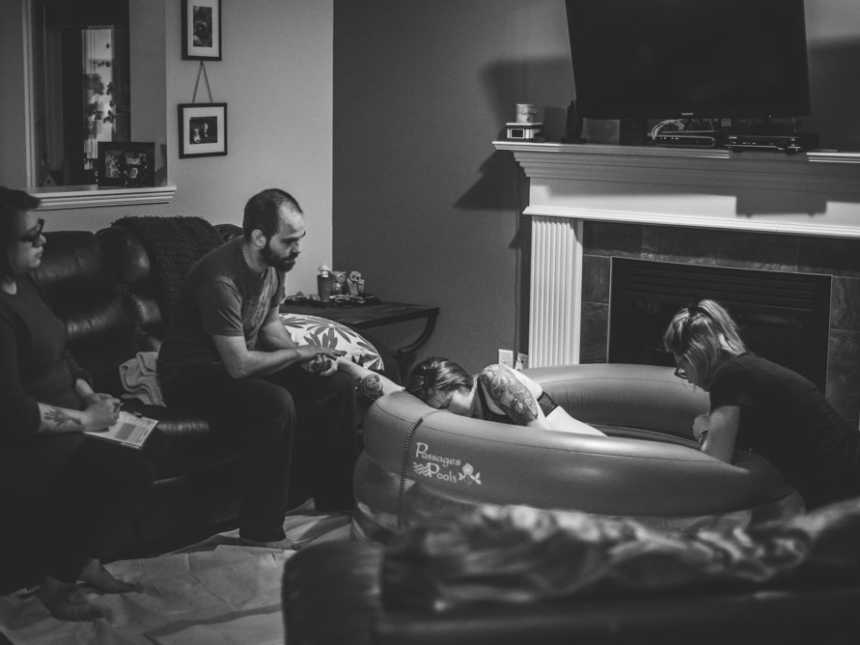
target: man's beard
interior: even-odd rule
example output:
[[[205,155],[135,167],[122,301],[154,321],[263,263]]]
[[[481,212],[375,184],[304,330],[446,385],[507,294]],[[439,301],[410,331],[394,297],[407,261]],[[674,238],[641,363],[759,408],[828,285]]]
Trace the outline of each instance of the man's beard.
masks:
[[[261,251],[261,257],[266,264],[282,272],[288,272],[294,267],[298,254],[296,253],[282,258],[277,256],[272,251],[268,245]]]

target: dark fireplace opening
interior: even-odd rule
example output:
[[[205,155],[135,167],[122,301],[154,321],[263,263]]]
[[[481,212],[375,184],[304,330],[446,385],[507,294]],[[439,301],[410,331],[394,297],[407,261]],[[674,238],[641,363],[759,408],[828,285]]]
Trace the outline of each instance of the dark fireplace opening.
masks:
[[[714,299],[724,306],[740,326],[742,336],[749,350],[803,374],[823,390],[826,384],[831,277],[824,275],[777,272],[613,258],[611,276],[609,341],[609,361],[645,364],[673,365],[673,357],[662,348],[662,334],[677,310],[704,298]]]

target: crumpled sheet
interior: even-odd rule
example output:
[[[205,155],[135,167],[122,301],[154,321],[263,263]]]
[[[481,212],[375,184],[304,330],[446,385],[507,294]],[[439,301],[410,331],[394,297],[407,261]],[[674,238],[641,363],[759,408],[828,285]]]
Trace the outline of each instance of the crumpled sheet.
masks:
[[[841,502],[808,513],[757,525],[748,526],[734,518],[723,518],[681,530],[654,529],[631,519],[600,517],[578,512],[541,510],[530,507],[485,505],[453,517],[443,516],[421,522],[395,538],[386,550],[382,574],[383,599],[387,605],[443,611],[477,603],[521,603],[591,594],[731,586],[751,587],[804,580],[860,580],[860,498]]]

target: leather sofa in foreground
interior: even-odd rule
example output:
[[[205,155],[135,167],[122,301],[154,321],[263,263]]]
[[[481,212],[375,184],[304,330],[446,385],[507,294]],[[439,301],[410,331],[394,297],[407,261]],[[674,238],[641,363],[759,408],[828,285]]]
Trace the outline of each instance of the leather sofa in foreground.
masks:
[[[573,643],[592,645],[642,645],[647,643],[713,645],[736,643],[763,645],[852,645],[860,640],[860,586],[857,581],[856,542],[860,525],[853,521],[826,531],[792,576],[764,583],[725,583],[715,574],[710,582],[681,584],[688,570],[677,562],[652,560],[652,574],[665,580],[657,589],[621,589],[612,583],[612,566],[606,568],[601,578],[610,585],[598,593],[574,593],[558,599],[509,601],[489,599],[446,611],[410,605],[420,593],[430,605],[439,594],[432,588],[437,579],[451,579],[452,568],[445,557],[422,561],[411,557],[416,570],[411,577],[399,578],[390,561],[393,549],[374,542],[332,542],[310,546],[286,562],[282,592],[286,642],[322,645],[438,645],[455,643],[459,645],[565,645]],[[496,565],[499,595],[510,596],[517,583],[530,579],[530,572],[560,582],[564,576],[553,569],[523,567],[519,541],[505,543],[511,557],[500,562],[479,551],[462,552],[452,545],[449,556],[460,565],[470,559],[479,570]],[[482,579],[463,570],[461,586],[481,589]],[[546,544],[547,559],[577,554]],[[446,543],[426,541],[444,557]],[[569,573],[572,558],[566,557],[559,565]],[[808,575],[809,569],[827,569],[828,575]],[[808,566],[817,558],[809,556],[819,549],[818,566]],[[506,584],[504,572],[510,572],[514,582]],[[836,567],[845,570],[845,576],[833,572]],[[720,560],[708,560],[719,570]],[[625,577],[638,573],[629,567]],[[424,531],[420,524],[409,530]]]
[[[496,422],[473,419],[433,409],[409,394],[399,393],[377,400],[365,421],[365,449],[355,469],[355,491],[359,504],[358,529],[367,535],[384,538],[385,533],[439,510],[481,504],[521,504],[539,508],[579,510],[602,515],[634,517],[658,526],[684,526],[707,516],[741,512],[753,519],[776,517],[802,509],[798,496],[766,461],[753,454],[739,454],[732,465],[701,453],[689,430],[696,415],[708,410],[707,395],[674,376],[671,368],[629,364],[589,364],[527,371],[571,416],[605,430],[607,437],[535,430]]]

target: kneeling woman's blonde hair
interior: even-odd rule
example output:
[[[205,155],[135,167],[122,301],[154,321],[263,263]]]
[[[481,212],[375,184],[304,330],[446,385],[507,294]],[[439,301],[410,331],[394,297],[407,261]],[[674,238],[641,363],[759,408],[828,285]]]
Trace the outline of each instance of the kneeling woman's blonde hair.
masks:
[[[713,300],[705,299],[692,306],[684,307],[675,315],[664,333],[663,340],[665,349],[673,354],[677,364],[684,360],[689,366],[687,377],[690,382],[705,388],[709,387],[715,370],[720,363],[725,353],[736,355],[744,353],[746,348],[740,336],[737,325],[725,308]]]

